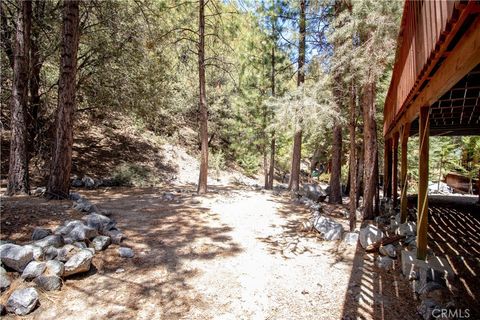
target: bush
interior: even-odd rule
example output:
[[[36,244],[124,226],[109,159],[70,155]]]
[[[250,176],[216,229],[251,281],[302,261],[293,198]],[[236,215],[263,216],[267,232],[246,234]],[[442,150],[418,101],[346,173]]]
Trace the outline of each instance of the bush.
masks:
[[[124,163],[114,168],[112,176],[113,184],[120,186],[142,186],[151,185],[154,179],[152,179],[152,173],[150,168],[136,164],[132,163]]]

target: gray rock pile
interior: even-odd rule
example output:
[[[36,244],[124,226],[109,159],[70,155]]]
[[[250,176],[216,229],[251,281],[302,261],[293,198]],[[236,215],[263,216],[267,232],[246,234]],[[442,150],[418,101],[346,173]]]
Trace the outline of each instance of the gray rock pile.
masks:
[[[8,289],[12,282],[12,277],[26,281],[12,292],[6,301],[6,311],[19,315],[25,315],[33,311],[37,305],[39,298],[37,288],[45,291],[60,290],[65,278],[76,274],[85,273],[90,271],[95,253],[107,249],[111,243],[120,244],[123,238],[123,234],[116,226],[116,222],[107,216],[98,213],[98,208],[77,194],[72,194],[71,198],[75,199],[74,208],[85,213],[81,220],[74,220],[68,221],[54,230],[38,227],[33,230],[31,237],[32,241],[23,245],[15,244],[8,241],[2,241],[0,247],[0,257],[2,266],[0,268],[0,288],[2,292]],[[119,256],[129,258],[134,256],[133,250],[125,247],[119,247]]]

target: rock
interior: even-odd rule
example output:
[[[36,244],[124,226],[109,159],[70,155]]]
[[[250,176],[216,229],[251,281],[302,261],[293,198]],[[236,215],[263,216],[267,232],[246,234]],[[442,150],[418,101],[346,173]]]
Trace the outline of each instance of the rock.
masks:
[[[396,234],[400,235],[409,236],[415,236],[417,231],[416,224],[415,222],[405,222],[407,223],[400,224],[396,231]]]
[[[416,236],[414,235],[411,235],[407,236],[403,242],[405,243],[403,244],[410,245],[412,243],[416,243]]]
[[[34,241],[42,239],[52,234],[53,233],[51,229],[41,228],[35,228],[33,231],[32,236],[32,240]]]
[[[26,315],[32,311],[37,306],[38,300],[38,293],[35,288],[29,287],[30,288],[19,289],[14,291],[8,299],[6,307],[8,312],[14,313],[18,315]]]
[[[132,258],[134,257],[134,253],[132,249],[130,248],[124,247],[120,247],[118,250],[120,256],[124,258]]]
[[[170,202],[175,200],[175,195],[174,197],[173,193],[169,192],[164,192],[162,196],[162,200],[165,201]]]
[[[67,237],[71,238],[74,241],[82,241],[96,237],[98,234],[97,230],[93,228],[86,226],[82,224],[78,224],[68,233]]]
[[[75,201],[77,201],[81,199],[82,198],[80,194],[75,192],[71,192],[69,196],[69,199]]]
[[[123,235],[118,229],[114,228],[114,229],[104,232],[104,235],[110,237],[113,244],[120,244],[124,236]]]
[[[47,265],[43,262],[33,261],[31,261],[25,268],[21,276],[23,279],[27,280],[31,280],[41,275],[44,271]]]
[[[73,187],[82,187],[83,185],[83,181],[81,179],[77,178],[76,178],[72,180],[71,185]]]
[[[62,236],[57,234],[53,234],[55,235],[50,235],[42,239],[35,242],[34,243],[36,246],[44,248],[51,246],[57,248],[61,247],[64,245],[64,241]]]
[[[57,260],[51,260],[46,262],[46,268],[44,272],[44,275],[49,276],[55,276],[59,277],[63,276],[64,272],[64,263],[61,262]]]
[[[52,260],[56,258],[58,254],[58,249],[52,246],[50,246],[46,248],[44,254],[44,259],[47,260]]]
[[[5,244],[0,247],[0,254],[1,262],[5,265],[19,272],[23,272],[24,269],[29,262],[33,260],[33,252],[31,248],[21,246],[13,244]]]
[[[64,223],[64,225],[57,228],[54,232],[55,234],[59,234],[63,236],[67,236],[77,225],[83,225],[83,222],[79,220],[72,220]]]
[[[359,240],[363,248],[365,248],[371,244],[372,244],[379,241],[384,237],[384,233],[377,227],[373,225],[368,225],[367,227],[360,229]]]
[[[379,250],[380,254],[385,255],[383,256],[388,256],[392,258],[396,258],[397,256],[397,254],[395,246],[391,244],[389,244],[385,246],[380,246]]]
[[[72,208],[77,211],[82,212],[86,212],[90,213],[98,211],[98,210],[95,205],[94,205],[87,200],[83,198],[81,198],[73,204]]]
[[[95,185],[95,180],[88,176],[84,176],[82,179],[83,185],[87,188],[93,188]]]
[[[384,269],[389,270],[393,268],[393,264],[394,264],[393,260],[389,257],[382,256],[378,256],[377,259],[377,266]]]
[[[357,245],[359,237],[359,234],[355,232],[349,232],[344,234],[343,239],[344,242],[349,245]]]
[[[114,228],[116,224],[116,222],[112,220],[108,217],[97,213],[92,213],[87,215],[82,219],[86,221],[86,225],[97,230],[101,234],[106,231],[110,230]]]
[[[115,270],[115,273],[121,273],[125,272],[125,269],[121,268],[119,268]]]
[[[40,288],[46,291],[50,291],[59,290],[62,286],[63,282],[61,278],[57,276],[54,275],[50,276],[42,275],[34,279],[35,284]]]
[[[0,267],[0,289],[2,292],[7,289],[10,285],[11,284],[11,280],[8,274],[4,268],[2,267]]]
[[[88,248],[88,247],[85,242],[77,241],[79,242],[75,242],[72,244],[76,247],[81,248],[79,249],[84,249]]]
[[[38,260],[44,260],[45,258],[44,248],[37,246],[33,244],[29,244],[31,245],[26,245],[23,247],[31,249],[33,254],[33,259]]]
[[[424,320],[432,320],[436,318],[433,315],[433,311],[436,310],[441,309],[441,306],[440,306],[434,301],[430,299],[425,299],[427,300],[423,300],[417,309],[418,314],[421,315]]]
[[[110,237],[106,236],[97,236],[92,240],[91,245],[95,250],[96,251],[100,251],[104,250],[111,244],[111,240]]]
[[[324,239],[329,241],[342,239],[343,231],[343,227],[342,225],[327,217],[319,215],[314,221],[313,225],[316,230],[321,234]]]
[[[4,305],[2,304],[0,304],[0,315],[5,315],[6,313],[6,309]]]
[[[317,184],[303,184],[300,193],[300,195],[304,196],[311,200],[315,202],[323,202],[327,196],[327,193]]]
[[[38,187],[34,190],[33,195],[34,196],[40,197],[44,195],[46,191],[46,187]]]
[[[57,260],[64,262],[68,261],[71,257],[80,251],[80,248],[77,247],[72,245],[73,244],[68,244],[58,250]]]
[[[79,273],[86,272],[90,270],[91,262],[94,255],[90,250],[85,249],[81,249],[78,253],[74,254],[65,264],[64,276],[67,276]]]

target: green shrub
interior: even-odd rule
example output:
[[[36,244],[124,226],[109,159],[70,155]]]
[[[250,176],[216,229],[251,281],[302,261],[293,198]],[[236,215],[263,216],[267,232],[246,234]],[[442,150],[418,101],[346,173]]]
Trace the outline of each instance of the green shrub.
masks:
[[[123,163],[115,168],[112,175],[112,180],[115,185],[124,186],[142,186],[151,185],[153,181],[151,169],[147,167],[132,163]]]

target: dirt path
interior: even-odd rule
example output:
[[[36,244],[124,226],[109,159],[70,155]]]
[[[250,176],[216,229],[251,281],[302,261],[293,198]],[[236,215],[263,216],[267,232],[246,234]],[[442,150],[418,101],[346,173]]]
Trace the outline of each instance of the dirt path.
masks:
[[[29,317],[35,319],[293,319],[339,319],[359,316],[364,319],[385,317],[383,307],[399,295],[398,290],[387,295],[375,283],[383,280],[374,275],[373,262],[366,266],[354,247],[347,247],[336,242],[321,242],[313,235],[297,231],[298,223],[311,215],[304,209],[295,205],[285,196],[262,192],[222,188],[206,197],[197,197],[188,192],[176,193],[176,202],[162,202],[161,191],[152,189],[117,189],[113,191],[89,191],[83,193],[101,208],[108,210],[128,237],[124,244],[133,248],[137,254],[133,260],[119,259],[115,245],[95,257],[95,269],[88,274],[68,279],[60,292],[43,294],[42,305]],[[394,319],[411,319],[405,315]],[[400,311],[404,306],[396,305]]]

